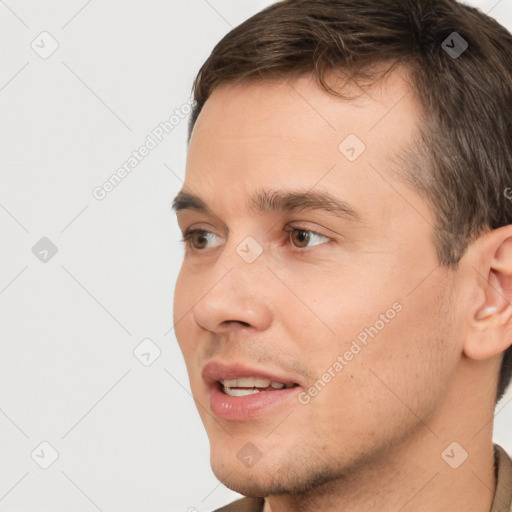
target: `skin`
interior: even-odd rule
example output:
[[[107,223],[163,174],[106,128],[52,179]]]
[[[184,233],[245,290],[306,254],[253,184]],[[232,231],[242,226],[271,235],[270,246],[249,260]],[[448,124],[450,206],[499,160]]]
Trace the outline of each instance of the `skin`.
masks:
[[[197,237],[187,246],[175,290],[174,315],[176,335],[188,369],[191,388],[210,441],[212,470],[224,484],[243,495],[267,497],[265,511],[320,510],[445,512],[456,510],[488,512],[495,489],[492,446],[492,424],[497,378],[503,350],[511,343],[512,226],[486,233],[471,244],[455,271],[439,266],[431,232],[436,219],[425,199],[399,179],[394,158],[414,136],[422,113],[403,75],[397,70],[354,101],[339,100],[326,93],[308,76],[288,82],[263,82],[221,86],[214,90],[199,116],[189,146],[184,189],[203,198],[213,214],[184,210],[178,212],[179,229],[198,228],[212,233],[205,249]],[[208,392],[200,374],[205,363],[212,359],[266,368],[275,373],[291,371],[302,385],[291,399],[250,420],[234,421],[215,417],[210,409]],[[250,196],[261,187],[283,190],[326,190],[350,204],[360,217],[357,221],[337,218],[322,211],[254,214],[245,207]],[[305,406],[298,401],[298,394],[313,385],[351,345],[352,341],[398,301],[403,309]],[[350,132],[363,141],[367,149],[352,163],[337,148]],[[264,252],[248,265],[235,250],[248,235],[258,241]],[[440,455],[455,440],[470,456],[455,470]],[[249,441],[263,454],[254,467],[245,467],[235,455]],[[289,225],[318,232],[308,242],[282,229]],[[459,447],[453,457],[462,457]]]

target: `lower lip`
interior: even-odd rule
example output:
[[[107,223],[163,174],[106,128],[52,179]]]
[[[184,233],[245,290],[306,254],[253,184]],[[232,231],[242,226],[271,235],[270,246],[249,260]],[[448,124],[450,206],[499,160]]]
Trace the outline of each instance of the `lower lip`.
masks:
[[[281,390],[267,391],[262,391],[255,394],[239,397],[235,397],[226,394],[216,387],[211,390],[210,399],[210,406],[212,411],[215,415],[228,420],[244,420],[252,418],[268,411],[273,406],[288,400],[293,396],[297,394],[299,387],[285,388]]]

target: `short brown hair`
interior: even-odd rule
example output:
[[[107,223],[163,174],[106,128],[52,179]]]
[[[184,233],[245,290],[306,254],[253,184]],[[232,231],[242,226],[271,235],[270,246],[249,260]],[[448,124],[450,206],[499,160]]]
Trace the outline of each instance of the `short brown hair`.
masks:
[[[400,156],[408,173],[406,178],[429,202],[436,216],[436,225],[433,232],[440,265],[456,268],[469,243],[485,231],[512,224],[512,201],[507,193],[512,185],[512,35],[492,18],[475,9],[451,0],[284,0],[266,8],[229,32],[216,46],[199,71],[193,86],[195,103],[189,123],[189,139],[200,111],[214,89],[222,84],[253,80],[288,79],[308,74],[313,75],[324,89],[331,94],[342,95],[328,84],[327,75],[341,71],[348,82],[371,83],[399,66],[407,70],[413,91],[423,107],[424,115],[414,146]],[[504,354],[497,391],[497,401],[502,397],[510,381],[512,372],[512,346]],[[392,63],[385,71],[375,77],[375,64]],[[460,56],[446,51],[457,43]],[[464,41],[468,44],[465,50],[459,43]]]

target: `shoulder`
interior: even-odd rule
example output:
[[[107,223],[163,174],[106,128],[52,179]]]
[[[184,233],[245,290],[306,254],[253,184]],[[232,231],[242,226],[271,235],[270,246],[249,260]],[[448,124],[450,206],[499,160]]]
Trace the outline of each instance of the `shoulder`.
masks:
[[[496,479],[496,489],[493,504],[491,508],[492,511],[497,511],[512,512],[512,460],[505,450],[501,446],[494,444],[495,459]]]

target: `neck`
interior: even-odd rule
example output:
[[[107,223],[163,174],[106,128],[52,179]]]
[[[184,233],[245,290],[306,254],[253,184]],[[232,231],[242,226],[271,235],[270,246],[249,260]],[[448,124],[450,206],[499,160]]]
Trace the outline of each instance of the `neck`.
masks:
[[[398,448],[391,447],[372,462],[351,472],[341,479],[330,482],[304,496],[271,496],[267,499],[265,512],[305,512],[321,510],[326,511],[374,512],[385,510],[394,510],[402,512],[452,512],[459,509],[468,512],[490,512],[495,490],[494,457],[492,441],[492,421],[480,432],[462,433],[461,429],[424,428],[417,436]],[[467,459],[454,469],[465,456],[464,449],[468,454]]]
[[[468,512],[490,512],[496,487],[492,435],[494,411],[493,403],[496,385],[487,377],[493,370],[497,374],[498,368],[485,368],[480,371],[476,362],[465,359],[457,377],[446,392],[444,399],[431,418],[426,419],[422,427],[398,444],[390,446],[359,467],[348,469],[343,477],[315,489],[303,496],[282,495],[268,497],[265,512],[308,512],[317,510],[343,512],[379,512],[390,510],[402,512],[452,512],[459,509]],[[491,361],[487,365],[496,364]]]

